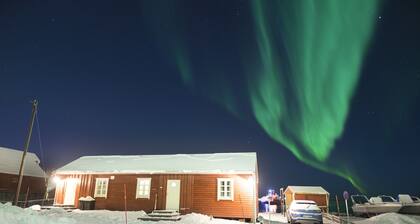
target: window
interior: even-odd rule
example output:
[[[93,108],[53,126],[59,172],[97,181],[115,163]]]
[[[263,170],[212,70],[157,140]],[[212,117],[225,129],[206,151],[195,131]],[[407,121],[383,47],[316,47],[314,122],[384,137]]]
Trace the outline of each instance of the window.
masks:
[[[229,178],[218,178],[217,181],[218,181],[217,188],[217,200],[232,200],[233,202],[234,196],[233,198],[234,190],[233,192],[234,186],[234,184],[233,179]]]
[[[108,183],[109,179],[107,178],[96,178],[95,192],[94,197],[102,197],[106,198],[107,196]]]
[[[151,178],[137,178],[137,183],[136,198],[150,198],[150,194]]]

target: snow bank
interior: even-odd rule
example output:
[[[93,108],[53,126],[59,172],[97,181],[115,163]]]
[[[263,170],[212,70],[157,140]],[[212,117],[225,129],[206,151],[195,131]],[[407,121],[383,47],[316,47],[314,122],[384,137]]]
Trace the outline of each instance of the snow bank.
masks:
[[[188,214],[182,217],[181,221],[175,222],[163,222],[166,223],[172,223],[193,224],[238,224],[243,222],[221,219],[215,219],[205,215],[194,213],[190,213],[192,214]],[[160,223],[162,222],[157,222]]]
[[[125,213],[121,211],[115,211],[101,210],[87,211],[75,210],[71,212],[68,212],[60,208],[56,208],[49,210],[36,211],[31,208],[25,209],[13,206],[9,203],[5,204],[0,203],[0,223],[15,224],[99,224],[120,224],[125,223]],[[194,213],[183,216],[182,217],[181,221],[175,222],[164,221],[157,222],[136,220],[139,217],[147,215],[142,211],[129,211],[127,214],[129,224],[202,224],[238,224],[242,222],[220,219],[213,219],[208,216]]]
[[[38,212],[31,209],[24,209],[14,206],[9,203],[4,204],[0,203],[0,217],[1,223],[14,224],[76,224],[75,220],[65,217],[49,217],[41,216]]]
[[[405,215],[394,213],[387,213],[379,215],[378,215],[362,221],[357,221],[353,223],[357,224],[419,224],[420,222],[420,216],[413,216]]]

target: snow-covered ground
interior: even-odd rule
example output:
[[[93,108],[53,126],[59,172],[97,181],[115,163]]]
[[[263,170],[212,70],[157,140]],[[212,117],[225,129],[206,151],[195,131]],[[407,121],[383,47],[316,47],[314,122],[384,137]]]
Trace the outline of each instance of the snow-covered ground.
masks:
[[[388,213],[376,216],[366,219],[368,218],[362,218],[352,217],[347,223],[358,224],[420,224],[420,216],[406,215],[394,213]],[[270,213],[260,213],[259,216],[263,223],[280,224],[287,224],[287,218],[281,214],[277,213],[268,214]],[[333,222],[324,218],[324,224],[333,224]],[[347,221],[344,218],[343,221]]]
[[[30,208],[24,209],[8,204],[4,204],[0,203],[0,223],[15,224],[99,224],[125,224],[125,213],[120,211],[94,210],[96,211],[84,211],[76,210],[69,212],[59,208],[48,210],[37,211]],[[137,218],[145,215],[144,211],[139,211],[135,212],[127,212],[128,216],[128,223],[131,224],[135,223],[138,224],[203,224],[241,224],[242,222],[220,219],[213,219],[209,216],[198,214],[190,214],[182,216],[181,220],[177,222],[163,221],[157,222],[136,220]]]
[[[268,223],[273,224],[287,224],[287,218],[281,214],[279,213],[268,213],[264,212],[266,213],[259,213],[259,215],[258,216],[260,221],[264,224]],[[324,218],[323,222],[325,223],[323,224],[330,224],[334,223]]]
[[[394,213],[386,213],[384,214],[378,215],[362,221],[357,221],[353,223],[355,224],[419,224],[420,222],[420,216],[406,215]]]

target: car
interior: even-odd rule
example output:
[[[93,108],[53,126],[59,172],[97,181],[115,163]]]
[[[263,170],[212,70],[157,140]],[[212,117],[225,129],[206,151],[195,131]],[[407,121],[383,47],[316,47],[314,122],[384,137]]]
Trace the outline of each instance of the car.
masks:
[[[321,210],[314,201],[306,200],[294,200],[292,202],[287,210],[287,217],[288,223],[308,223],[323,224],[322,212]]]

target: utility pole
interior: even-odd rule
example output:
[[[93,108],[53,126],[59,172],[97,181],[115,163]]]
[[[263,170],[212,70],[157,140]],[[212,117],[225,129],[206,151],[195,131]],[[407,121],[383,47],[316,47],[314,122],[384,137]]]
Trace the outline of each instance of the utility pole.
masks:
[[[32,103],[32,113],[31,118],[28,129],[28,134],[25,143],[24,148],[24,152],[23,152],[20,166],[19,173],[19,178],[16,192],[15,203],[13,203],[17,206],[18,204],[19,196],[23,178],[24,168],[25,157],[27,153],[29,146],[32,133],[33,126],[35,118],[37,111],[38,102],[37,100],[33,100]]]

